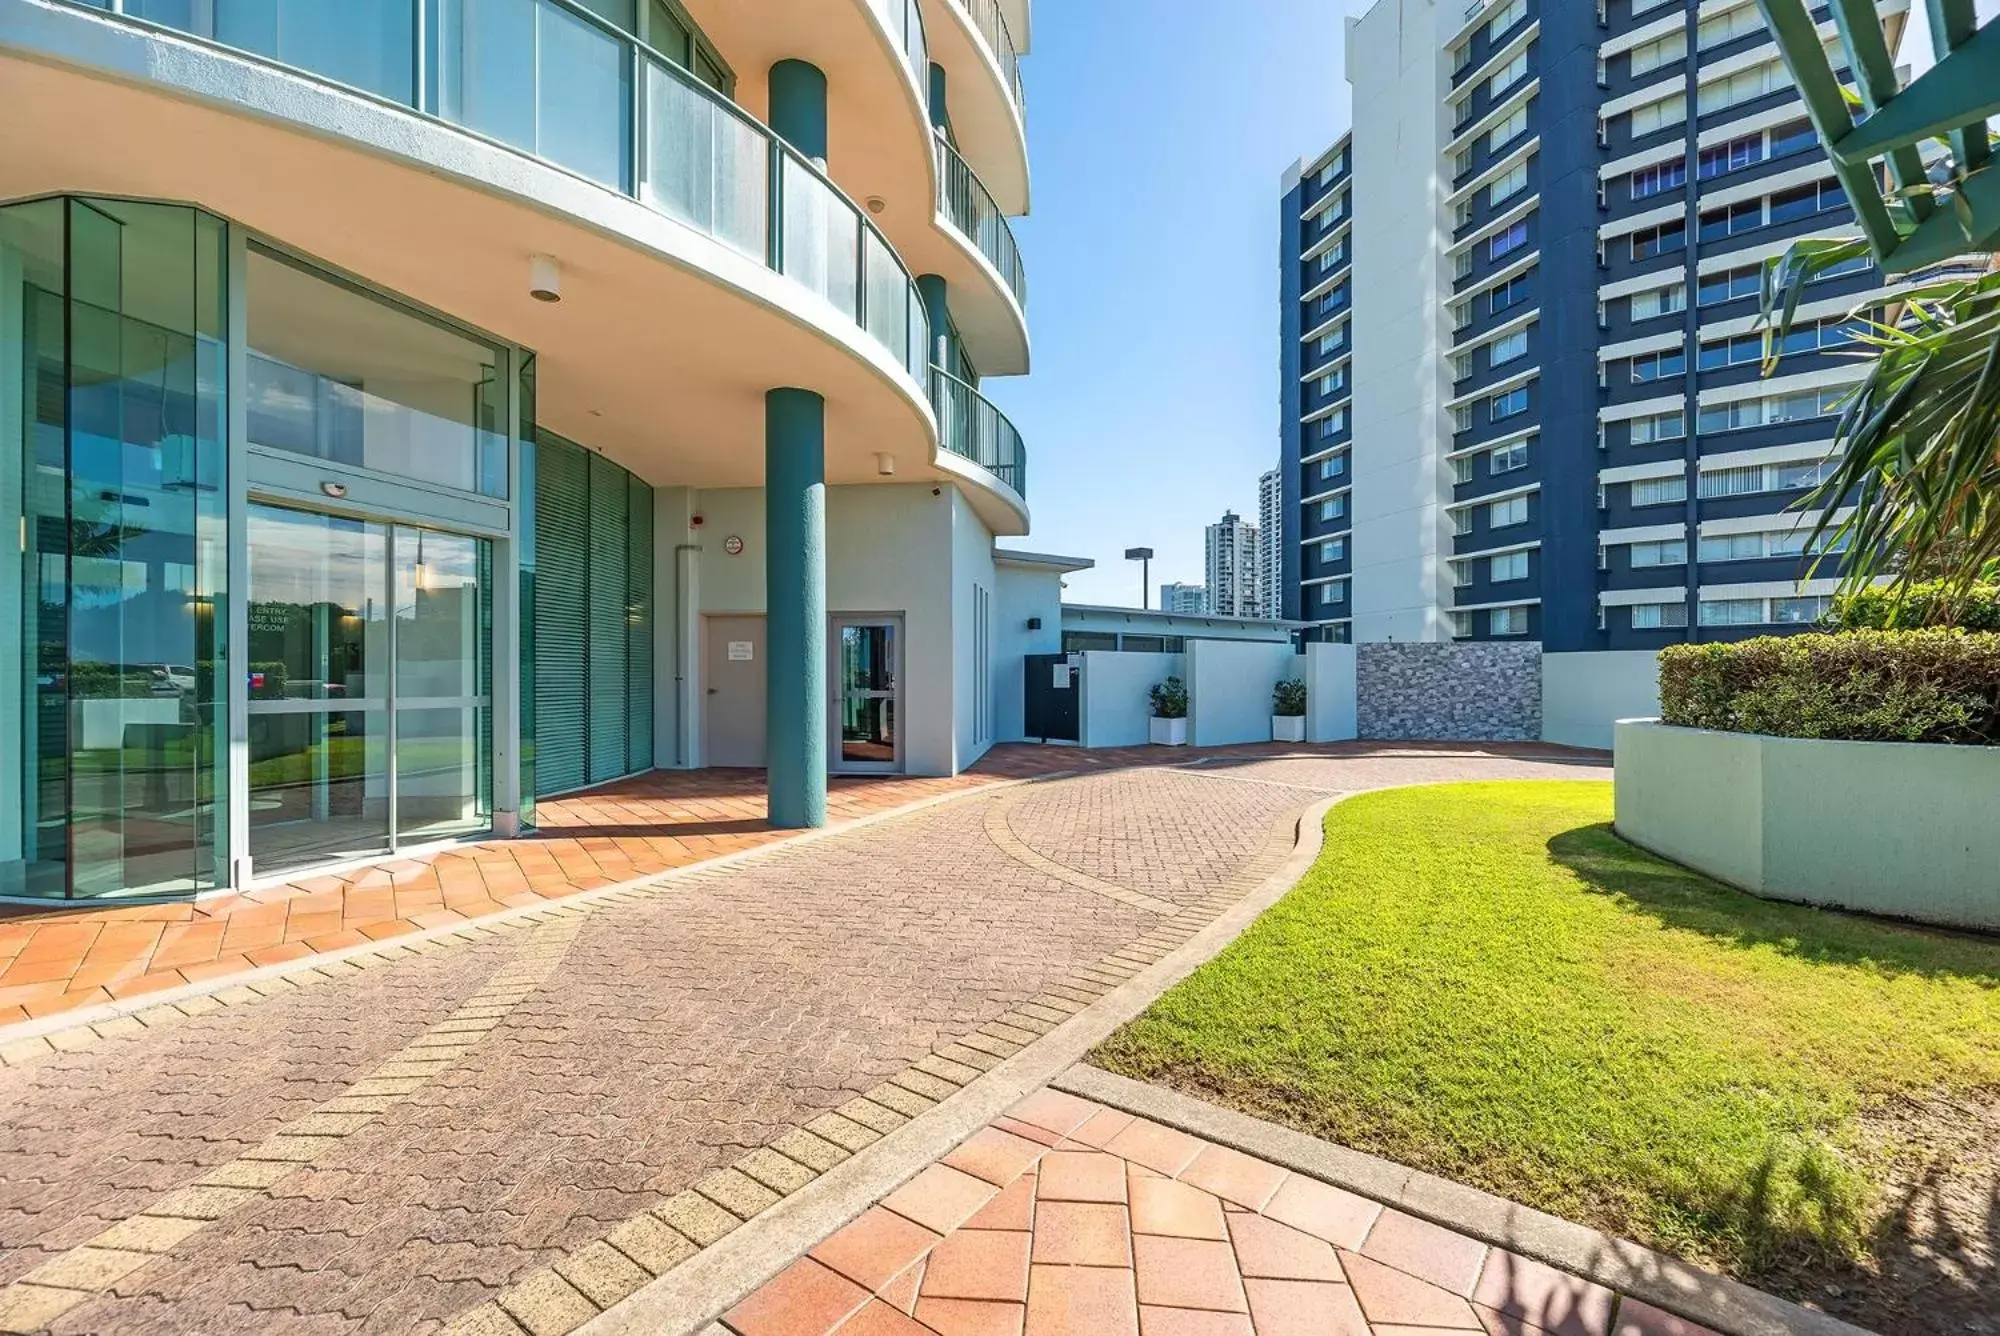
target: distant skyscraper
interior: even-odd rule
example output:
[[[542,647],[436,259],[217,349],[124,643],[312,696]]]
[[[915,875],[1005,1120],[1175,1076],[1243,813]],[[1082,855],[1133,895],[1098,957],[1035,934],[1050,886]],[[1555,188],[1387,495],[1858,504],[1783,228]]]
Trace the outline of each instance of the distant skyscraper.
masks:
[[[1256,562],[1260,615],[1274,618],[1281,615],[1280,600],[1282,569],[1284,500],[1282,470],[1274,468],[1260,476],[1258,487],[1259,502],[1257,556]]]
[[[1258,552],[1258,528],[1231,511],[1206,529],[1206,562],[1207,612],[1219,616],[1256,617],[1263,615],[1257,576]]]
[[[1204,586],[1177,582],[1163,584],[1159,591],[1159,605],[1161,611],[1172,614],[1187,615],[1203,615],[1206,611],[1207,590]]]

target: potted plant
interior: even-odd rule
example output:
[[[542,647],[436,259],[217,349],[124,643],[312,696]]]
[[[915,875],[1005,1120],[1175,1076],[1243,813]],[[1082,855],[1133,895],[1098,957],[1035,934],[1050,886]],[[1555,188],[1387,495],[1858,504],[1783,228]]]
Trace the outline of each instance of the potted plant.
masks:
[[[1152,716],[1150,723],[1150,738],[1154,744],[1172,746],[1186,746],[1188,697],[1185,685],[1180,677],[1170,677],[1163,682],[1155,684],[1150,689]]]
[[[1301,679],[1290,679],[1276,682],[1273,692],[1272,736],[1274,741],[1303,742],[1305,737],[1305,719],[1307,708],[1307,687]]]

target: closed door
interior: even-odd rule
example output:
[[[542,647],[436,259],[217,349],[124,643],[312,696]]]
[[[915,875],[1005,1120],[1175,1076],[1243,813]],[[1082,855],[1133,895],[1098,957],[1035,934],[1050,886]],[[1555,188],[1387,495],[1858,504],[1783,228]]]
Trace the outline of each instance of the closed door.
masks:
[[[843,771],[892,771],[902,768],[900,738],[901,620],[890,618],[835,618],[831,638],[832,674],[834,689],[831,768]]]
[[[704,665],[704,763],[709,766],[762,767],[766,762],[766,625],[763,617],[711,617],[706,619]]]

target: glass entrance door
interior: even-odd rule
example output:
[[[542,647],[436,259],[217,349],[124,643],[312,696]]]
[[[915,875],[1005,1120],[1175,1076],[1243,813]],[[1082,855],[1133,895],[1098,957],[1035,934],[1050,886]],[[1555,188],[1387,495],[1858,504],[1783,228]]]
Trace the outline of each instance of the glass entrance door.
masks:
[[[406,843],[481,830],[490,825],[490,543],[461,535],[255,504],[249,510],[249,831],[253,871],[260,877],[302,865],[388,852]]]
[[[896,771],[903,767],[900,731],[901,621],[893,618],[835,618],[832,638],[833,672],[836,694],[832,723],[834,732],[831,768],[842,771]]]

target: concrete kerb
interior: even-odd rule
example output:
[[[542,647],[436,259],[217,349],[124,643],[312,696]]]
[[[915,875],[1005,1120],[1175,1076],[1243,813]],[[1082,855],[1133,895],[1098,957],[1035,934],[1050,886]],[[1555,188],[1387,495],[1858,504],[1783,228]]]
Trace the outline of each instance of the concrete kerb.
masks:
[[[0,1028],[0,1049],[59,1033],[82,1030],[140,1012],[213,996],[237,988],[278,981],[339,964],[394,956],[428,944],[449,944],[497,927],[580,912],[637,892],[663,887],[681,878],[743,864],[820,840],[839,836],[951,802],[992,795],[1008,789],[1070,777],[1073,771],[1015,779],[1003,779],[960,791],[928,796],[893,808],[777,839],[770,843],[540,903],[509,908],[466,921],[166,989],[20,1022]]]
[[[758,1215],[579,1329],[581,1336],[692,1336],[839,1227],[887,1195],[1021,1099],[1075,1064],[1099,1042],[1220,951],[1301,879],[1320,853],[1326,811],[1350,795],[1342,793],[1313,804],[1299,817],[1292,853],[1276,871],[1177,948],[957,1092]]]
[[[1534,1259],[1731,1336],[1871,1336],[1866,1330],[1643,1247],[1476,1189],[1171,1091],[1079,1064],[1048,1082],[1054,1088],[1144,1117],[1391,1206],[1457,1232]]]

